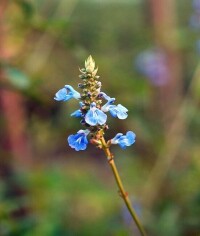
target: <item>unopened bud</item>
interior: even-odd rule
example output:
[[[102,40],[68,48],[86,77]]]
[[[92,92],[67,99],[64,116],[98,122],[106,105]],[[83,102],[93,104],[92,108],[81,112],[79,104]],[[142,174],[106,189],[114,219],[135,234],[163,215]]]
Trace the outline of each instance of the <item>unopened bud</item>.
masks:
[[[95,62],[92,57],[91,55],[90,55],[85,62],[85,67],[87,72],[92,73],[94,70],[95,66]]]
[[[83,84],[79,83],[78,86],[78,88],[83,88],[85,86]]]
[[[95,76],[97,74],[98,68],[98,67],[92,72],[92,76]]]

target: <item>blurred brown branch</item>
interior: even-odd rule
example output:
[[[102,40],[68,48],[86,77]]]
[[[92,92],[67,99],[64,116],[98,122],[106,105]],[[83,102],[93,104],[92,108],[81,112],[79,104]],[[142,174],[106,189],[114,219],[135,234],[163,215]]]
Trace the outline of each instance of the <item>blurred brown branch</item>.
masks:
[[[22,163],[27,163],[30,157],[30,152],[27,138],[26,125],[26,113],[24,103],[24,99],[20,92],[14,91],[9,90],[5,88],[1,89],[0,97],[1,107],[4,119],[6,124],[5,132],[4,136],[8,138],[9,145],[6,146],[11,150],[9,150],[16,159],[18,163],[18,161]],[[4,16],[6,12],[8,5],[8,1],[4,0],[6,1],[1,1],[0,10],[0,60],[2,61],[0,69],[0,81],[4,81],[7,79],[4,71],[3,62],[9,63],[10,58],[8,58],[7,51],[8,51],[5,45],[5,39],[7,32]]]
[[[183,87],[181,78],[182,78],[181,58],[178,46],[179,43],[176,34],[177,26],[175,2],[172,0],[149,0],[152,16],[154,28],[156,44],[164,50],[167,56],[168,60],[169,81],[166,84],[155,91],[156,97],[154,101],[154,105],[159,107],[160,113],[160,118],[162,116],[164,133],[164,142],[163,147],[151,171],[146,184],[144,187],[144,191],[143,196],[148,196],[148,199],[144,199],[145,204],[149,206],[153,204],[157,197],[176,156],[178,155],[182,143],[184,139],[185,131],[185,127],[184,114],[187,102],[187,98],[182,102],[182,89]]]

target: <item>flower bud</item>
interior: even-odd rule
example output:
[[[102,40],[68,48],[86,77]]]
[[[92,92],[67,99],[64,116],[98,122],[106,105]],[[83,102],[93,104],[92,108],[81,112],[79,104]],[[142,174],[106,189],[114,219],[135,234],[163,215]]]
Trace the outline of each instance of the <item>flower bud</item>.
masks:
[[[98,69],[98,66],[92,73],[93,78],[97,73]]]
[[[95,63],[92,57],[90,56],[92,55],[90,55],[85,62],[85,67],[87,72],[92,73],[93,72],[95,67]]]
[[[79,83],[78,86],[78,88],[83,88],[85,86],[83,84]]]

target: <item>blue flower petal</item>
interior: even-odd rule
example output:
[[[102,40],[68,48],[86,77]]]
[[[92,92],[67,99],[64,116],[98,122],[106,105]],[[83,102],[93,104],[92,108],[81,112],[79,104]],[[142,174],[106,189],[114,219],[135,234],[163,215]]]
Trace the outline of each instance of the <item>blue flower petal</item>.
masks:
[[[112,140],[111,138],[111,143],[113,144],[117,144],[123,149],[124,149],[128,146],[131,146],[134,142],[135,144],[135,140],[136,136],[135,133],[131,132],[133,131],[129,131],[125,134],[127,135],[122,135],[124,134],[118,133]]]
[[[96,103],[93,102],[90,106],[90,110],[86,113],[85,118],[86,123],[92,126],[98,125],[99,124],[101,125],[105,123],[107,119],[107,115],[103,112],[100,109],[96,108]]]
[[[77,151],[84,150],[87,148],[88,141],[86,136],[88,135],[89,131],[90,130],[81,130],[77,132],[78,133],[74,135],[70,135],[68,138],[68,142],[71,148],[73,148]]]
[[[80,109],[78,110],[77,110],[71,114],[71,116],[76,117],[78,118],[83,116],[83,115]]]
[[[54,99],[58,101],[66,101],[72,98],[72,96],[68,94],[67,95],[67,90],[64,88],[63,88],[59,90],[55,95]]]
[[[65,87],[71,96],[76,99],[80,99],[81,98],[80,93],[76,91],[73,87],[69,85],[65,85]]]
[[[113,105],[109,107],[110,114],[114,117],[118,117],[120,119],[126,119],[128,115],[126,112],[128,111],[125,107],[120,104],[116,105],[118,106]]]
[[[108,95],[103,92],[100,92],[100,95],[105,99],[108,101],[111,99]]]
[[[110,109],[110,107],[114,106],[112,104],[114,103],[115,99],[116,98],[110,98],[106,104],[102,106],[101,110],[104,112],[108,112]]]
[[[136,136],[136,134],[134,132],[130,131],[129,130],[126,134],[127,139],[129,140],[129,144],[131,145],[135,142]]]
[[[109,110],[110,114],[114,117],[117,117],[117,112],[116,105],[111,105],[113,106],[110,106]]]
[[[117,134],[116,135],[112,140],[111,138],[111,143],[114,144],[118,144],[119,138],[124,135],[121,133],[119,133]]]
[[[118,109],[119,109],[123,112],[128,112],[128,109],[122,105],[120,104],[117,105]]]
[[[85,119],[86,123],[92,126],[98,125],[97,124],[98,122],[97,121],[98,117],[97,119],[97,115],[95,111],[91,110],[89,110],[85,116]]]
[[[102,106],[101,110],[104,112],[108,112],[108,110],[113,117],[118,117],[120,119],[126,119],[128,115],[127,116],[128,109],[123,106],[120,104],[119,103],[116,107],[116,105],[111,105],[114,103],[115,99],[116,98],[110,98],[109,96],[108,100],[109,99],[107,103],[103,106]],[[104,97],[105,97],[104,93],[102,93]]]
[[[128,116],[128,114],[124,112],[123,113],[120,109],[117,113],[117,117],[120,119],[126,119]]]
[[[54,99],[58,101],[66,101],[71,99],[72,98],[79,99],[80,97],[80,93],[79,93],[75,90],[74,90],[72,86],[68,85],[65,85],[65,87],[59,90],[55,95]]]
[[[107,118],[107,115],[105,113],[98,109],[97,108],[95,112],[97,115],[97,123],[101,125],[102,125],[106,122]]]

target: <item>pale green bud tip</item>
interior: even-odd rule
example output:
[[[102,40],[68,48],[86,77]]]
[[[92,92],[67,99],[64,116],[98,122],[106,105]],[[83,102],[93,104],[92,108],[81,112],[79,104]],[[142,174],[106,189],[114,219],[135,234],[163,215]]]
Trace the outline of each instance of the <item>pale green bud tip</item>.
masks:
[[[87,72],[91,72],[90,73],[94,71],[95,67],[95,62],[91,55],[90,55],[85,62],[85,67]]]

